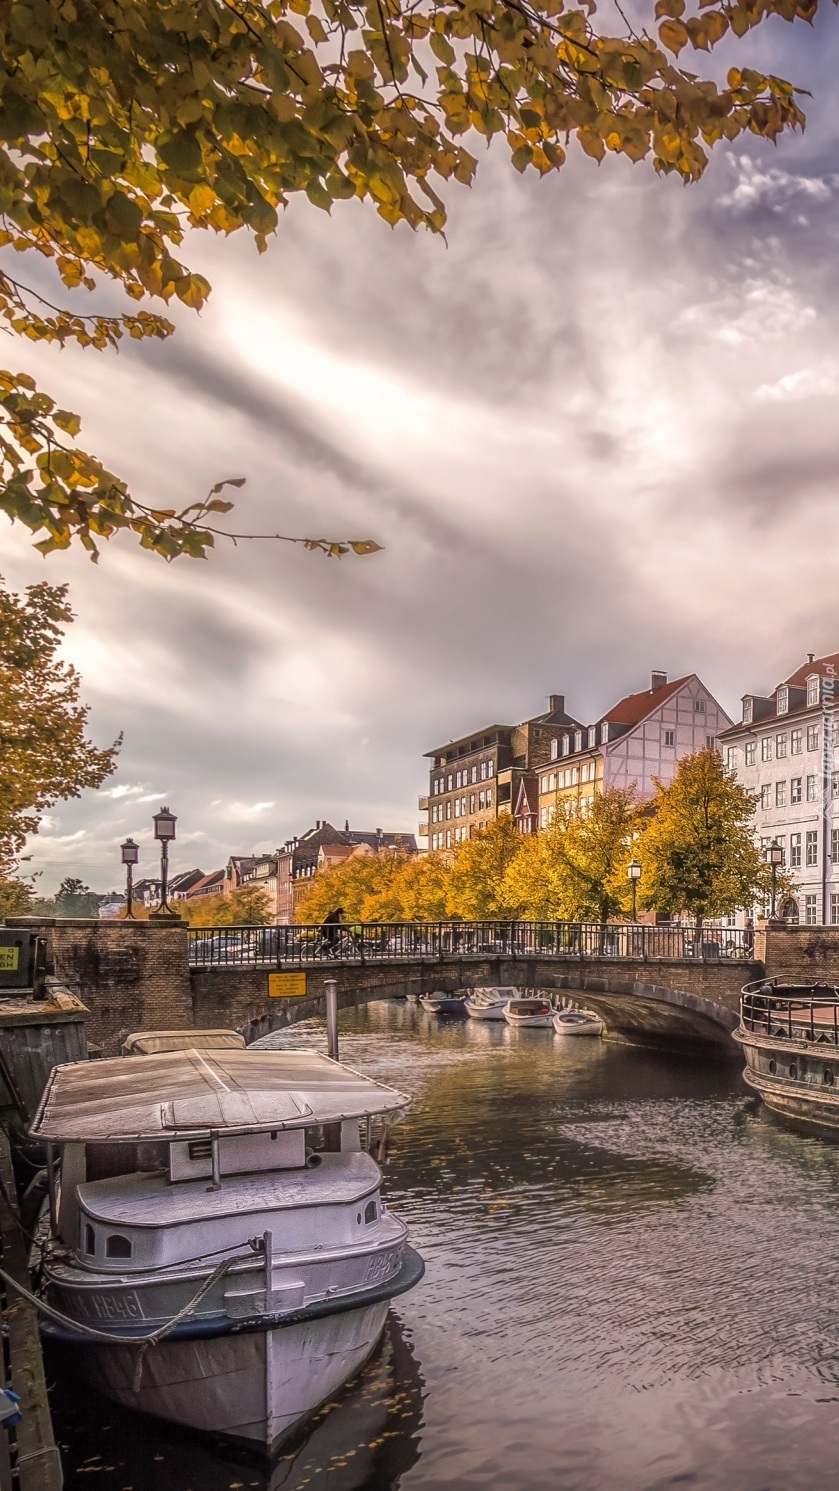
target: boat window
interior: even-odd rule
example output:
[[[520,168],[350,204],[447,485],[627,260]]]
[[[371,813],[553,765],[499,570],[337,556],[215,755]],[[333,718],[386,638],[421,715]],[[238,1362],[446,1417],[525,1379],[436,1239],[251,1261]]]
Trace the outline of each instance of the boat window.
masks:
[[[776,1062],[774,1059],[770,1059],[768,1065],[768,1069],[769,1073],[774,1075],[776,1071]]]
[[[364,1212],[364,1218],[365,1224],[369,1224],[373,1222],[377,1219],[378,1211],[377,1205],[375,1200],[371,1200],[367,1205]]]
[[[95,1235],[92,1226],[86,1222],[84,1229],[84,1252],[89,1255],[95,1254]]]
[[[132,1255],[132,1245],[129,1239],[119,1234],[111,1234],[106,1241],[106,1257],[111,1258],[130,1258]]]
[[[797,1067],[795,1063],[791,1063],[788,1070],[790,1078],[796,1078],[798,1074],[797,1071]]]
[[[834,1077],[832,1070],[825,1068],[823,1074],[823,1081],[825,1085],[833,1085]]]

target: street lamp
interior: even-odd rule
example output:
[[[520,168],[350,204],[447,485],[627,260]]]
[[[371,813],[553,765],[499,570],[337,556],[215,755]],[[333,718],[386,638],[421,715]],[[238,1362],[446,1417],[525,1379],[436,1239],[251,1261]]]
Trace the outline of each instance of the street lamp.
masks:
[[[627,875],[631,883],[632,901],[632,905],[631,918],[633,923],[637,922],[637,886],[642,873],[642,868],[640,864],[637,860],[633,859],[629,864],[627,868]]]
[[[777,872],[784,862],[784,848],[775,841],[767,849],[765,853],[771,870],[771,903],[770,915],[773,920],[776,915]]]
[[[161,893],[159,906],[155,912],[151,913],[151,917],[157,920],[181,920],[168,904],[168,844],[176,838],[176,816],[166,807],[162,807],[157,814],[153,815],[154,837],[161,843]]]
[[[122,864],[126,866],[126,919],[133,919],[132,901],[133,885],[133,866],[137,864],[139,855],[139,846],[129,837],[120,846]]]

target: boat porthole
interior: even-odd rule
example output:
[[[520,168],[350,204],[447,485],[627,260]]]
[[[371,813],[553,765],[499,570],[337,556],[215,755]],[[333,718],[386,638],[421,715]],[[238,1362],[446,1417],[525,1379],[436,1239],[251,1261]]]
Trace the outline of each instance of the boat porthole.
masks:
[[[365,1224],[375,1222],[378,1214],[376,1202],[373,1200],[367,1203],[364,1214]]]
[[[790,1078],[796,1078],[798,1074],[797,1067],[795,1063],[791,1063],[788,1069]]]
[[[834,1079],[834,1075],[832,1069],[825,1069],[823,1073],[823,1083],[828,1086],[833,1085]]]
[[[361,1226],[362,1220],[362,1215],[360,1211],[358,1214],[357,1212],[357,1224]]]
[[[774,1059],[770,1059],[768,1063],[768,1068],[769,1074],[774,1075],[776,1071],[776,1063]]]

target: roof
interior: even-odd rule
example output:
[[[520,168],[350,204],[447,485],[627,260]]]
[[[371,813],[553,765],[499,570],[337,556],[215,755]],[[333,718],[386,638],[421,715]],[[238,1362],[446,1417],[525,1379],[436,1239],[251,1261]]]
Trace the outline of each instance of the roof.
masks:
[[[170,892],[184,892],[194,887],[197,883],[205,878],[204,872],[199,867],[191,870],[179,873],[172,878],[169,883],[169,888]]]
[[[194,884],[186,893],[186,898],[190,898],[195,895],[205,894],[211,889],[222,884],[226,877],[226,870],[220,869],[207,874],[199,881]]]
[[[839,653],[834,653],[808,662],[797,669],[790,676],[783,680],[783,683],[790,687],[805,687],[807,678],[815,674],[824,674],[830,667],[834,670],[839,678]]]
[[[470,743],[474,739],[488,735],[494,732],[512,732],[515,726],[496,723],[471,731],[467,735],[450,741],[424,754],[424,758],[432,758],[442,754],[446,754],[451,751],[453,747]],[[476,746],[475,751],[486,748],[482,746]]]
[[[172,1139],[203,1136],[219,1131],[238,1133],[292,1129],[403,1109],[410,1098],[314,1052],[251,1049],[212,1051],[189,1050],[60,1065],[53,1069],[29,1132],[35,1138],[63,1143]]]
[[[656,689],[648,689],[639,693],[627,695],[600,717],[596,724],[608,722],[630,726],[638,724],[686,684],[694,675],[688,675],[665,684]]]
[[[740,721],[719,734],[721,739],[734,735],[752,732],[755,728],[769,724],[782,724],[791,719],[821,711],[823,707],[822,701],[815,705],[807,704],[806,699],[778,715],[777,710],[777,688],[783,687],[805,689],[807,679],[815,674],[823,677],[830,668],[834,669],[839,682],[839,652],[806,662],[786,678],[768,695],[749,695],[743,696],[766,701],[771,707],[757,716],[753,721]]]

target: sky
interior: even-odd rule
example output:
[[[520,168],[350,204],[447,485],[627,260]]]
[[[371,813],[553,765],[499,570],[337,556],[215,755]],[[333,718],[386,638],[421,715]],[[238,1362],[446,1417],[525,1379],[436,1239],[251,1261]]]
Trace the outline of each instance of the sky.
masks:
[[[0,568],[10,586],[67,581],[76,617],[64,653],[79,668],[96,744],[124,737],[117,771],[103,789],[52,809],[21,866],[47,895],[72,873],[102,892],[122,883],[118,843],[129,834],[141,844],[139,874],[156,871],[150,816],[164,803],[179,816],[173,866],[214,870],[231,854],[270,850],[322,819],[354,828],[417,831],[417,796],[427,788],[426,750],[490,723],[514,723],[547,709],[547,695],[562,692],[573,716],[593,720],[621,695],[649,686],[650,669],[698,674],[732,716],[743,692],[766,692],[807,656],[839,650],[837,603],[839,327],[835,272],[839,216],[839,126],[828,105],[839,56],[839,21],[832,5],[814,29],[774,22],[721,58],[778,72],[809,90],[807,131],[773,145],[752,139],[719,149],[700,184],[688,187],[618,157],[598,165],[576,152],[557,176],[517,175],[501,148],[482,153],[474,188],[449,187],[447,239],[386,227],[368,204],[337,203],[331,217],[296,199],[264,256],[242,235],[224,242],[195,234],[185,256],[215,287],[203,314],[176,310],[177,334],[164,343],[127,343],[117,354],[19,345],[14,363],[83,417],[83,441],[145,501],[184,506],[225,476],[247,478],[236,498],[236,530],[378,540],[382,554],[336,561],[283,544],[222,545],[206,563],[181,559],[171,566],[117,538],[94,567],[82,553],[39,557],[21,527],[0,526]]]

